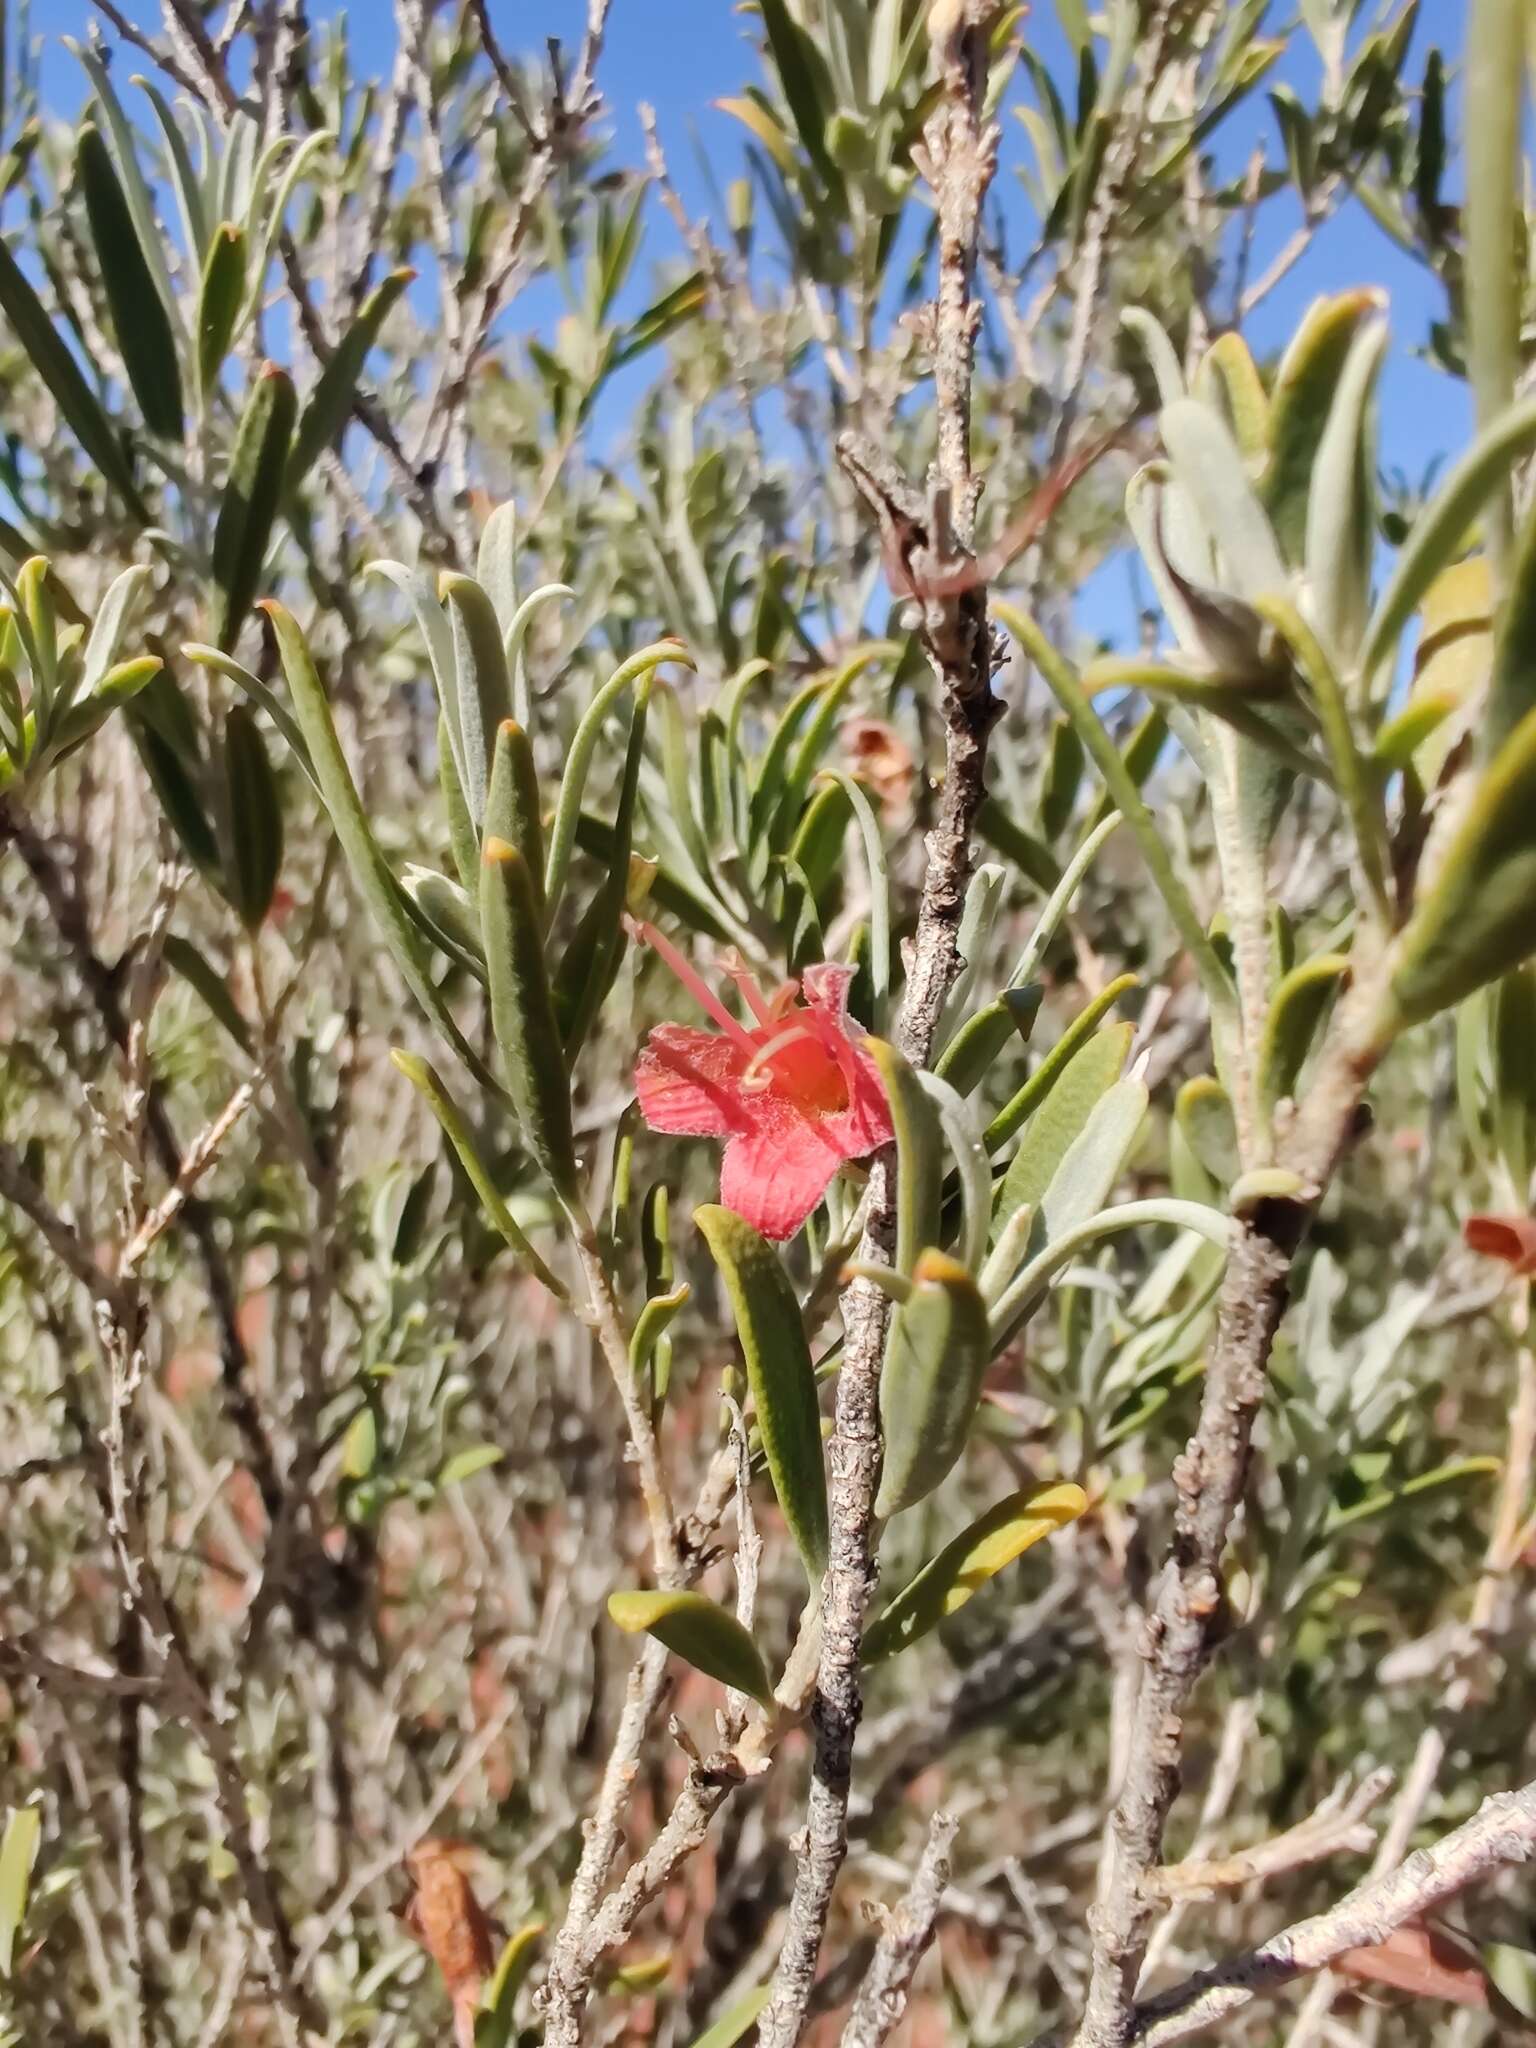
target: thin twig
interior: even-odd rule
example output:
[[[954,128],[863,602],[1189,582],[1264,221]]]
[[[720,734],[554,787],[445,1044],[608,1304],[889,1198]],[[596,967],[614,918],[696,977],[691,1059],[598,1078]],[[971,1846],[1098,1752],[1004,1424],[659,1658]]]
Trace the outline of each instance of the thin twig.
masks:
[[[932,1818],[925,1848],[906,1894],[889,1914],[842,2036],[842,2048],[882,2048],[904,2015],[915,1972],[933,1938],[950,1871],[948,1856],[959,1822],[942,1811]]]
[[[1265,1392],[1269,1356],[1287,1301],[1292,1264],[1306,1229],[1349,1139],[1358,1102],[1379,1053],[1361,1027],[1376,996],[1375,975],[1363,965],[1355,994],[1342,1014],[1300,1123],[1282,1156],[1302,1191],[1295,1200],[1267,1202],[1243,1222],[1229,1254],[1196,1430],[1173,1472],[1179,1502],[1172,1550],[1139,1646],[1145,1664],[1129,1746],[1130,1761],[1111,1816],[1109,1880],[1092,1916],[1094,1956],[1089,1995],[1073,2048],[1127,2048],[1135,1993],[1157,1904],[1150,1880],[1159,1860],[1164,1827],[1180,1786],[1184,1706],[1223,1633],[1224,1605],[1220,1569],[1230,1527],[1246,1483],[1253,1425]]]
[[[1236,1889],[1343,1854],[1363,1854],[1374,1846],[1377,1835],[1365,1817],[1380,1801],[1394,1780],[1392,1770],[1383,1768],[1369,1774],[1352,1791],[1343,1784],[1312,1813],[1277,1837],[1223,1857],[1188,1859],[1152,1874],[1147,1888],[1170,1898],[1213,1895],[1222,1890]]]
[[[222,1109],[187,1148],[176,1183],[143,1220],[119,1261],[119,1273],[133,1273],[164,1230],[169,1228],[192,1195],[199,1180],[217,1160],[228,1137],[244,1115],[255,1095],[255,1079],[241,1083],[232,1093]]]
[[[871,1531],[881,1458],[877,1391],[889,1313],[885,1296],[859,1279],[843,1294],[844,1355],[838,1378],[835,1428],[829,1449],[831,1542],[823,1599],[821,1653],[813,1715],[816,1746],[802,1853],[770,1999],[759,2021],[760,2048],[793,2048],[803,2028],[837,1876],[845,1856],[853,1751],[862,1705],[858,1651],[875,1577]],[[944,95],[926,130],[920,168],[935,192],[939,223],[939,285],[928,318],[937,393],[938,429],[933,501],[951,531],[926,531],[911,522],[911,493],[891,487],[875,504],[885,539],[904,552],[911,588],[949,559],[952,543],[970,548],[979,486],[969,466],[970,389],[980,308],[971,297],[982,205],[996,162],[997,136],[983,121],[990,9],[984,0],[962,0],[934,44]],[[946,731],[946,775],[939,819],[928,842],[928,863],[896,1039],[912,1064],[926,1065],[957,964],[956,942],[969,874],[972,830],[984,793],[988,736],[996,715],[984,592],[978,588],[925,604],[921,636],[941,689]],[[872,1163],[862,1261],[888,1257],[894,1225],[895,1161],[886,1153]]]
[[[1431,1911],[1500,1868],[1527,1863],[1536,1857],[1536,1782],[1487,1799],[1473,1818],[1429,1849],[1420,1850],[1390,1873],[1367,1880],[1332,1908],[1290,1928],[1251,1951],[1203,1971],[1136,2007],[1127,2039],[1146,2048],[1167,2048],[1226,2020],[1253,2002],[1321,1969],[1353,1949],[1377,1946],[1399,1927]]]

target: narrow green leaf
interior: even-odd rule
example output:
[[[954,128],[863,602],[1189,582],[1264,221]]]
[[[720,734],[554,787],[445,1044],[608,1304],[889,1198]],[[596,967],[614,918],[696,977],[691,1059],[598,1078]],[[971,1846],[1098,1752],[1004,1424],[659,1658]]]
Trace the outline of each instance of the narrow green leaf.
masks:
[[[766,834],[779,810],[785,791],[794,743],[832,685],[828,676],[819,673],[801,686],[779,717],[755,773],[749,815],[751,837]]]
[[[441,1491],[455,1484],[461,1484],[477,1474],[494,1466],[504,1459],[505,1453],[500,1447],[490,1444],[480,1444],[466,1449],[448,1459],[437,1475],[436,1485]]]
[[[197,307],[196,346],[197,384],[200,404],[206,414],[232,343],[246,291],[247,257],[244,231],[237,225],[225,220],[214,229],[204,260]]]
[[[967,1102],[947,1081],[928,1071],[917,1075],[922,1089],[936,1107],[956,1169],[960,1194],[961,1222],[956,1251],[962,1265],[974,1274],[985,1256],[991,1217],[991,1171],[978,1120]]]
[[[1137,1070],[1115,1083],[1093,1106],[1083,1126],[1058,1163],[1039,1201],[1048,1246],[1075,1230],[1102,1207],[1125,1168],[1144,1123],[1149,1100],[1147,1089]]]
[[[135,133],[118,97],[102,55],[66,36],[63,42],[86,70],[110,130],[125,199],[133,221],[137,242],[146,259],[162,306],[173,325],[179,324],[179,307],[165,253],[165,237],[157,218],[153,196],[138,159]]]
[[[287,488],[296,488],[323,453],[336,445],[347,422],[364,365],[391,310],[417,274],[413,270],[401,267],[382,280],[365,302],[318,377],[300,416],[288,467]]]
[[[1121,814],[1113,810],[1103,820],[1087,832],[1035,922],[1025,947],[1009,978],[1009,987],[1016,988],[1028,983],[1036,972],[1099,851],[1122,821]]]
[[[1527,399],[1512,406],[1485,429],[1451,469],[1410,530],[1372,614],[1361,649],[1357,674],[1368,682],[1394,655],[1400,634],[1434,580],[1461,551],[1469,526],[1491,494],[1508,475],[1512,465],[1536,444],[1536,399]]]
[[[487,519],[478,543],[475,578],[491,598],[504,634],[508,634],[518,610],[517,583],[517,511],[515,503],[509,500],[496,506]]]
[[[260,584],[280,498],[297,401],[291,378],[277,366],[266,362],[257,376],[241,421],[215,527],[212,555],[213,575],[221,595],[215,640],[224,652],[232,650]]]
[[[364,573],[384,578],[406,598],[424,644],[461,791],[468,793],[469,777],[465,762],[459,699],[459,684],[452,627],[438,598],[435,580],[423,569],[409,569],[396,561],[381,559],[366,564]],[[478,887],[472,877],[478,873],[478,849],[465,886]]]
[[[1206,377],[1220,389],[1226,417],[1245,460],[1251,464],[1262,462],[1269,452],[1271,431],[1269,399],[1248,345],[1236,330],[1229,330],[1218,336],[1204,356],[1194,395],[1204,397]]]
[[[407,862],[401,874],[402,894],[435,943],[484,981],[485,970],[477,901],[463,887],[435,870]]]
[[[253,1048],[252,1036],[231,995],[227,981],[212,964],[205,951],[178,934],[173,933],[164,938],[162,950],[166,964],[186,981],[243,1053],[249,1056]]]
[[[692,2048],[732,2048],[756,2021],[768,2003],[772,1987],[762,1986],[748,1993],[710,2026],[692,2043]]]
[[[862,787],[851,777],[839,771],[831,771],[848,798],[863,844],[869,884],[869,974],[874,1016],[878,1020],[884,1016],[890,986],[891,964],[890,897],[887,860],[878,818]]]
[[[1011,988],[971,1015],[956,1033],[935,1065],[935,1073],[963,1096],[969,1096],[987,1074],[1015,1035],[1027,1046],[1044,992],[1041,984],[1032,983],[1020,988]]]
[[[1375,499],[1376,459],[1372,408],[1389,332],[1385,318],[1366,320],[1355,333],[1318,448],[1307,503],[1304,557],[1310,616],[1323,646],[1338,660],[1351,661],[1357,651],[1369,614],[1371,570],[1376,534]]]
[[[454,865],[466,890],[478,892],[479,836],[465,800],[454,756],[454,745],[446,713],[440,711],[437,722],[436,741],[439,784],[443,798]]]
[[[1469,795],[1464,816],[1398,942],[1389,1002],[1380,1024],[1387,1037],[1450,1006],[1520,963],[1536,949],[1536,712],[1527,713]]]
[[[135,742],[154,791],[166,819],[194,868],[216,887],[222,887],[222,865],[217,839],[204,807],[197,783],[184,760],[156,727],[141,712],[131,721]]]
[[[510,622],[505,626],[504,644],[507,663],[512,680],[513,714],[527,729],[532,730],[532,698],[526,670],[525,645],[534,620],[538,613],[557,600],[574,596],[573,588],[562,583],[549,583],[536,588],[513,610]],[[502,604],[491,591],[499,619],[502,615]]]
[[[505,1942],[495,1969],[481,1996],[481,2009],[475,2016],[474,2048],[512,2048],[515,2040],[515,2006],[518,1995],[534,1964],[538,1941],[547,1930],[547,1921],[533,1918],[520,1926]]]
[[[1346,955],[1323,952],[1298,965],[1281,979],[1271,1000],[1259,1062],[1260,1088],[1266,1108],[1294,1095],[1300,1074],[1326,1012],[1350,973]]]
[[[1128,823],[1177,930],[1196,967],[1209,1002],[1221,1013],[1231,1012],[1233,989],[1128,767],[1094,709],[1074,669],[1053,647],[1035,621],[1009,603],[996,599],[993,609],[1033,662],[1076,727],[1105,784],[1108,797]]]
[[[934,1050],[941,1051],[971,1009],[982,965],[988,957],[992,932],[1002,902],[1007,876],[1004,867],[983,861],[973,871],[969,881],[956,940],[957,968],[941,1012]]]
[[[784,0],[759,0],[770,55],[802,144],[831,193],[840,192],[841,183],[824,145],[825,122],[834,109],[821,92],[811,39],[795,20]]]
[[[150,582],[151,570],[139,564],[129,568],[116,577],[101,600],[84,650],[79,685],[80,695],[89,695],[99,684],[117,659],[128,613],[137,595]]]
[[[680,640],[667,639],[643,648],[626,660],[594,697],[579,723],[568,752],[546,861],[545,888],[548,918],[552,920],[563,896],[589,769],[606,716],[623,692],[645,675],[670,662],[694,670],[695,660]]]
[[[1058,839],[1070,821],[1080,788],[1085,758],[1081,737],[1076,728],[1065,716],[1059,715],[1053,722],[1047,764],[1040,795],[1039,812],[1040,825],[1047,839],[1053,842]]]
[[[494,746],[485,815],[485,835],[497,837],[516,847],[528,866],[541,916],[543,912],[543,847],[538,778],[531,745],[523,728],[512,718],[503,718],[494,730]]]
[[[995,1209],[1000,1222],[1023,1204],[1037,1209],[1062,1160],[1087,1125],[1096,1106],[1118,1081],[1134,1035],[1131,1024],[1106,1026],[1082,1043],[1069,1060],[1058,1066],[1056,1078],[1026,1126],[1024,1138],[1007,1171]]]
[[[778,1254],[749,1224],[723,1205],[704,1205],[693,1215],[720,1272],[731,1302],[768,1467],[781,1508],[814,1590],[826,1571],[829,1541],[827,1495],[815,1378],[799,1305]]]
[[[628,1633],[648,1633],[707,1676],[754,1699],[771,1711],[773,1703],[772,1687],[762,1656],[753,1638],[736,1618],[708,1597],[693,1591],[620,1591],[609,1596],[608,1611],[615,1623]]]
[[[229,844],[227,871],[232,904],[248,931],[255,931],[265,919],[271,907],[282,862],[284,837],[281,799],[256,720],[244,706],[236,704],[229,712],[224,737],[224,765]]]
[[[1519,370],[1523,259],[1516,240],[1518,214],[1524,200],[1520,126],[1524,102],[1525,31],[1527,11],[1520,0],[1470,0],[1466,52],[1464,146],[1466,162],[1465,263],[1467,358],[1479,430],[1488,430],[1514,397]],[[1511,531],[1512,511],[1508,483],[1502,481],[1491,494],[1487,516],[1490,550],[1499,582]]]
[[[1479,723],[1478,742],[1482,757],[1490,760],[1527,712],[1536,706],[1536,508],[1530,508],[1506,568],[1485,711]]]
[[[480,908],[493,1027],[506,1079],[527,1142],[559,1196],[568,1206],[579,1204],[579,1182],[574,1145],[570,1091],[545,960],[539,907],[527,862],[516,847],[491,836],[483,844]]]
[[[1354,832],[1359,860],[1383,924],[1391,916],[1388,836],[1379,782],[1370,774],[1358,746],[1343,686],[1323,645],[1294,604],[1282,594],[1257,599],[1255,608],[1278,632],[1291,653],[1312,697],[1332,767],[1334,780],[1348,812]]]
[[[1002,1293],[992,1307],[992,1345],[994,1352],[1012,1340],[1044,1299],[1053,1281],[1085,1251],[1111,1235],[1158,1226],[1193,1231],[1224,1251],[1230,1250],[1235,1220],[1207,1202],[1164,1197],[1128,1202],[1095,1212],[1059,1234],[1050,1232],[1046,1243]],[[1261,1169],[1264,1198],[1293,1199],[1304,1186],[1295,1175],[1277,1169]],[[1242,1183],[1232,1191],[1235,1205],[1242,1195]]]
[[[965,1604],[990,1579],[1029,1548],[1079,1517],[1088,1506],[1087,1495],[1075,1484],[1058,1484],[1031,1493],[1025,1490],[1006,1497],[950,1543],[904,1587],[866,1631],[861,1652],[864,1664],[876,1663],[908,1647]]]
[[[1186,397],[1187,391],[1180,359],[1166,331],[1154,315],[1140,307],[1128,307],[1120,314],[1121,325],[1134,336],[1153,373],[1161,405],[1166,406]]]
[[[892,642],[880,641],[859,646],[846,658],[817,699],[784,779],[775,814],[768,828],[771,845],[782,849],[791,838],[813,779],[819,769],[834,726],[856,681],[875,660],[900,653]]]
[[[0,1847],[0,1977],[11,1978],[16,1938],[24,1921],[29,1897],[31,1874],[41,1837],[42,1817],[38,1807],[28,1806],[10,1811]]]
[[[1211,1075],[1198,1075],[1184,1082],[1176,1094],[1174,1114],[1189,1150],[1218,1190],[1230,1189],[1239,1172],[1236,1126],[1230,1098],[1223,1084]]]
[[[914,1263],[912,1292],[891,1319],[880,1383],[880,1405],[884,1455],[875,1513],[885,1519],[932,1493],[960,1458],[974,1421],[991,1348],[987,1306],[970,1271],[945,1253],[929,1248]]]
[[[184,426],[181,384],[173,329],[133,225],[133,221],[104,139],[93,125],[82,128],[77,146],[76,165],[111,322],[132,391],[151,433],[180,442]]]
[[[937,1106],[922,1086],[919,1075],[890,1043],[873,1037],[866,1044],[879,1072],[890,1110],[897,1151],[895,1271],[910,1276],[920,1253],[939,1239],[944,1175],[943,1133]]]
[[[1361,288],[1313,301],[1282,357],[1274,386],[1270,416],[1270,455],[1261,491],[1276,538],[1287,561],[1300,568],[1304,560],[1308,507],[1317,456],[1346,360],[1358,329],[1383,311],[1383,295],[1375,288]]]
[[[982,1136],[988,1152],[995,1152],[1015,1133],[1055,1087],[1059,1076],[1094,1032],[1102,1019],[1126,993],[1140,984],[1135,974],[1124,974],[1107,985],[1069,1025],[1036,1070],[995,1117]]]
[[[581,945],[574,943],[561,962],[555,985],[556,1006],[568,1066],[574,1061],[613,984],[627,942],[623,921],[634,880],[633,829],[644,745],[650,678],[643,678],[636,694],[623,776],[614,818],[612,854],[607,872],[579,933]]]
[[[472,578],[446,571],[439,581],[439,595],[451,622],[454,670],[457,680],[465,791],[472,819],[479,825],[484,818],[492,752],[500,726],[511,720],[512,692],[500,625],[490,598]]]
[[[318,786],[355,882],[373,914],[409,989],[477,1081],[500,1097],[501,1090],[485,1064],[464,1037],[432,978],[426,945],[403,902],[397,882],[375,840],[338,739],[328,703],[304,635],[288,610],[273,599],[261,605],[271,619],[284,671]]]
[[[149,514],[135,484],[132,469],[116,431],[82,373],[73,354],[58,333],[33,288],[4,241],[0,239],[0,306],[19,344],[52,395],[63,418],[93,465],[140,523],[149,523]]]
[[[185,134],[163,95],[150,80],[136,73],[131,81],[149,97],[165,138],[187,249],[194,263],[200,265],[205,255],[208,233],[208,222],[201,188],[192,160]]]
[[[842,782],[824,782],[802,813],[787,855],[802,873],[813,897],[819,904],[830,880],[838,870],[854,809]]]
[[[568,1301],[567,1290],[544,1263],[510,1213],[479,1154],[461,1110],[431,1063],[399,1048],[391,1050],[391,1060],[429,1104],[493,1226],[526,1269],[559,1301]]]
[[[684,1281],[667,1293],[650,1295],[636,1320],[630,1346],[631,1370],[637,1381],[643,1382],[655,1354],[672,1323],[691,1297],[691,1287]]]
[[[1247,600],[1285,588],[1285,568],[1273,529],[1248,477],[1242,456],[1224,421],[1211,409],[1195,400],[1182,400],[1163,407],[1159,428],[1179,486],[1195,508],[1224,565],[1228,584],[1235,594]]]

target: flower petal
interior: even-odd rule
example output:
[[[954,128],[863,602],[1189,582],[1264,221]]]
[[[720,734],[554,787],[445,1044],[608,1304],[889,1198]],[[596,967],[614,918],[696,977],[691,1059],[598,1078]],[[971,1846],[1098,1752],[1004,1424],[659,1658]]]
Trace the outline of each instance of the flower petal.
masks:
[[[808,966],[802,971],[801,986],[806,1005],[820,1012],[846,1032],[848,1028],[847,1015],[848,995],[858,971],[853,967],[839,962],[820,962]]]
[[[824,1127],[845,1158],[854,1159],[864,1157],[892,1140],[893,1129],[887,1096],[878,1071],[869,1055],[860,1047],[854,1046],[852,1064],[853,1083],[849,1108],[826,1119]]]
[[[673,1024],[661,1024],[653,1029],[636,1062],[635,1082],[641,1112],[651,1129],[670,1135],[722,1137],[747,1129],[749,1120],[740,1105],[739,1093],[747,1056],[733,1040],[714,1033]]]
[[[829,1135],[826,1121],[806,1119],[779,1105],[750,1131],[734,1136],[725,1150],[721,1175],[721,1200],[771,1241],[782,1241],[793,1235],[820,1201],[843,1156]]]

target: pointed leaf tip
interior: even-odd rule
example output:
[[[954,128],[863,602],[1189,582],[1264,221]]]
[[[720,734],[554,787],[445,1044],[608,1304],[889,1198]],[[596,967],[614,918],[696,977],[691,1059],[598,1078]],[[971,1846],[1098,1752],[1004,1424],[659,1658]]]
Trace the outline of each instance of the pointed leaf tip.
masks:
[[[819,1585],[827,1564],[829,1541],[827,1494],[815,1376],[798,1301],[777,1252],[748,1222],[723,1205],[702,1205],[693,1216],[719,1270],[731,1302],[769,1470],[779,1502],[813,1586]]]
[[[750,1696],[770,1710],[773,1702],[771,1681],[756,1642],[740,1622],[717,1603],[696,1592],[672,1590],[632,1590],[612,1593],[607,1604],[611,1619],[627,1633],[648,1633],[709,1677]]]

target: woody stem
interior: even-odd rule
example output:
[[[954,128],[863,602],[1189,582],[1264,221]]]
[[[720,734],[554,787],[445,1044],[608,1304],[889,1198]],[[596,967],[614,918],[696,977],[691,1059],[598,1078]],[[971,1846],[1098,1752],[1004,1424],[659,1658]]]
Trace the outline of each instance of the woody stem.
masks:
[[[866,1280],[856,1278],[841,1297],[846,1346],[837,1386],[835,1431],[830,1446],[830,1561],[823,1592],[824,1623],[813,1719],[816,1744],[805,1837],[774,1984],[759,2023],[759,2048],[792,2048],[802,2032],[837,1875],[845,1856],[853,1750],[862,1707],[858,1654],[875,1575],[871,1523],[881,1464],[878,1393],[889,1311],[888,1299]],[[944,96],[925,133],[924,171],[935,191],[939,223],[939,278],[932,314],[938,423],[937,481],[948,488],[956,538],[969,546],[977,489],[969,461],[970,390],[978,306],[971,296],[981,202],[995,164],[996,137],[983,121],[989,7],[963,3],[936,54]],[[984,793],[988,738],[995,715],[985,594],[978,588],[925,603],[922,638],[940,689],[946,732],[946,773],[939,819],[931,834],[916,936],[896,1037],[908,1060],[926,1065],[935,1041],[941,1010],[957,968],[957,938],[969,873],[972,830]],[[894,1241],[896,1166],[889,1148],[873,1161],[860,1260],[888,1262]],[[924,542],[909,565],[917,582],[924,568],[937,569]]]

